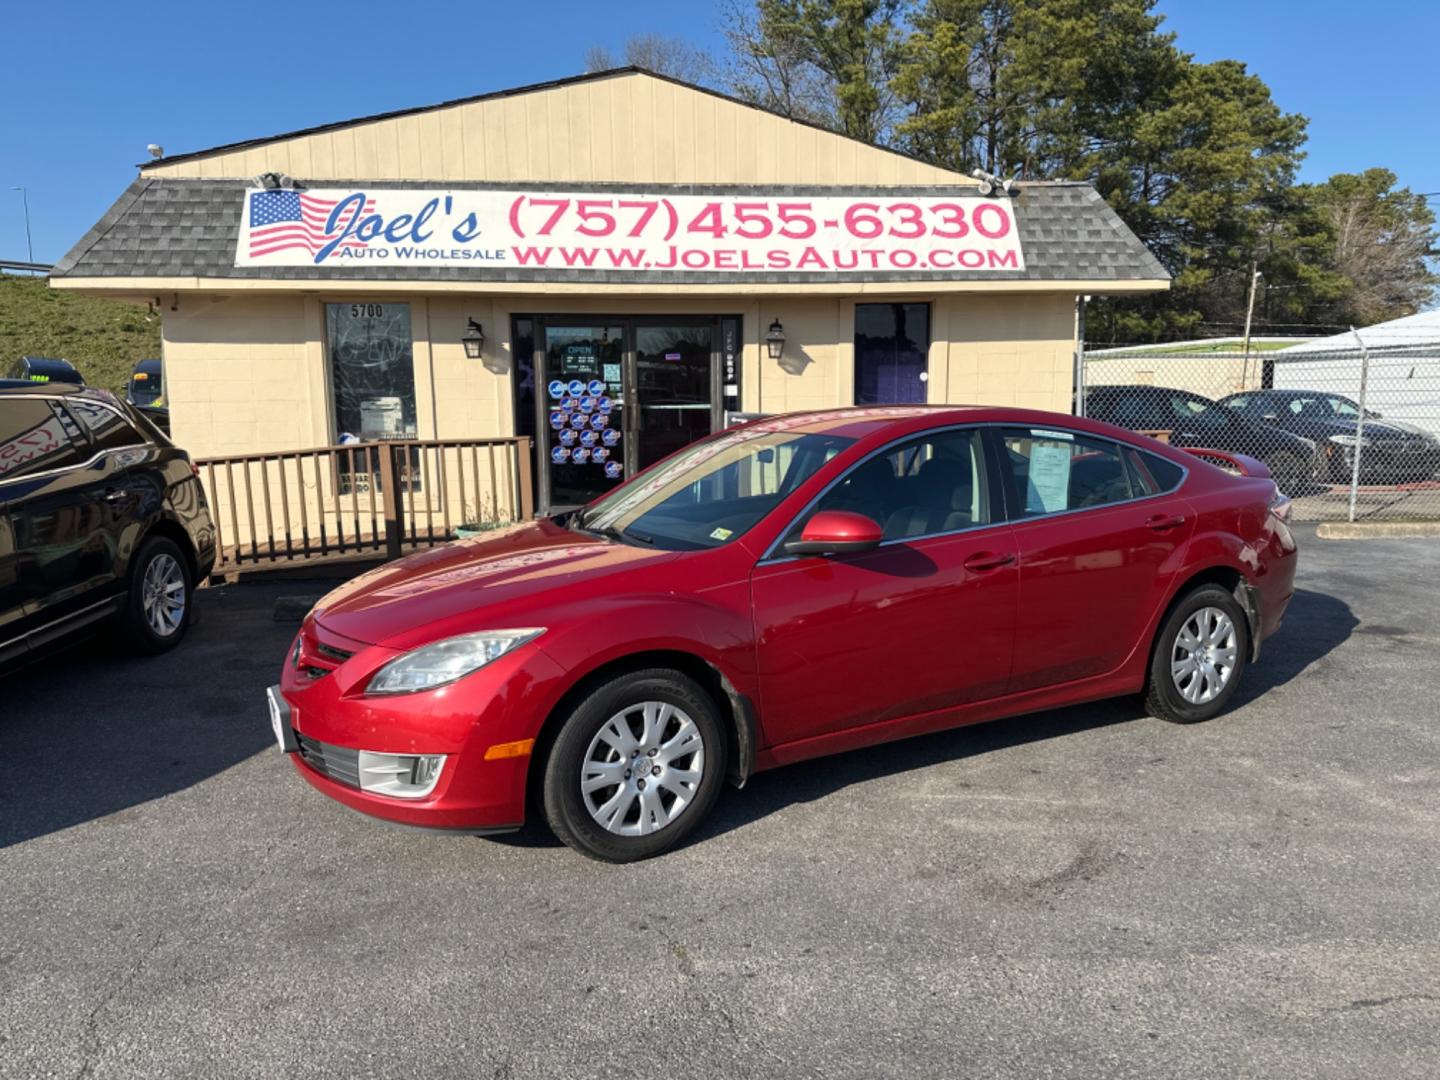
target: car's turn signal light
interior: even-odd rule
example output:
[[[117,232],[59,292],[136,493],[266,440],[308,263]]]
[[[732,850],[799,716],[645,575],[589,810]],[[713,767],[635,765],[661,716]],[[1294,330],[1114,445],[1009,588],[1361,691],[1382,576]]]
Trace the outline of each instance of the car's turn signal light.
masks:
[[[535,740],[530,739],[492,745],[486,751],[484,756],[485,760],[496,760],[508,758],[528,756],[532,752]]]

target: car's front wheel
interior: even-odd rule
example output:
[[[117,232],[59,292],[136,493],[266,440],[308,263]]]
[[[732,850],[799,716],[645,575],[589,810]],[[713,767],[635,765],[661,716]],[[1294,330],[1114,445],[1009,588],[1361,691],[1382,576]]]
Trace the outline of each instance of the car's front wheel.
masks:
[[[137,650],[148,653],[159,653],[174,647],[184,635],[190,620],[193,587],[188,562],[177,544],[165,537],[152,537],[142,543],[133,560],[125,616],[127,640]]]
[[[716,799],[725,771],[726,742],[720,714],[711,696],[693,680],[676,670],[654,669],[623,674],[599,686],[584,697],[563,722],[545,763],[543,786],[544,811],[551,828],[562,841],[586,856],[610,862],[628,862],[650,857],[673,847],[695,828]]]
[[[1173,608],[1161,628],[1153,654],[1146,695],[1146,705],[1151,714],[1174,723],[1195,723],[1210,719],[1225,709],[1237,689],[1249,649],[1249,624],[1242,608],[1231,593],[1219,585],[1204,585],[1188,593]]]

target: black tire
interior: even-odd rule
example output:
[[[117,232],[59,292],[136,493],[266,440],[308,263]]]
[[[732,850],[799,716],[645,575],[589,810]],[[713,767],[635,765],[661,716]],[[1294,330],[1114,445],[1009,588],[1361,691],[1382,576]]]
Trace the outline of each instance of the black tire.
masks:
[[[546,819],[557,838],[580,853],[603,862],[622,863],[653,857],[678,844],[697,826],[716,800],[726,771],[726,741],[722,718],[712,697],[691,678],[670,669],[648,669],[620,675],[590,691],[564,721],[547,756],[543,776],[543,802]],[[616,799],[618,827],[639,829],[648,799],[659,799],[667,814],[682,800],[676,789],[631,766],[632,761],[651,760],[650,749],[660,750],[668,737],[674,744],[683,722],[671,714],[659,736],[646,742],[641,708],[648,701],[670,706],[692,722],[701,744],[700,778],[670,822],[655,828],[655,815],[648,816],[645,834],[624,835],[608,829],[593,817],[586,798],[605,805]],[[594,769],[624,767],[616,785],[599,787],[589,797],[581,791],[582,769],[588,758]],[[602,729],[609,729],[606,738],[620,729],[608,726],[626,710],[638,710],[621,718],[640,757],[627,758],[607,742],[600,742]],[[669,768],[687,772],[698,762],[692,754],[648,767],[664,773]],[[634,823],[627,826],[633,811]]]
[[[142,654],[158,654],[175,647],[183,638],[191,620],[194,585],[188,559],[176,543],[164,537],[151,537],[142,542],[131,562],[129,588],[123,615],[123,624],[126,641],[130,648]],[[163,628],[157,628],[147,610],[147,590],[155,584],[151,572],[168,574],[176,570],[182,587],[179,594],[182,605],[175,626],[168,627],[169,620],[162,620]]]
[[[1211,584],[1194,589],[1176,602],[1162,625],[1155,641],[1146,689],[1145,704],[1149,714],[1172,723],[1190,724],[1209,720],[1224,710],[1234,696],[1247,665],[1250,647],[1250,627],[1244,611],[1231,592],[1220,586]],[[1182,631],[1195,615],[1207,609],[1219,609],[1227,616],[1234,631],[1234,664],[1218,693],[1200,703],[1188,701],[1172,673],[1172,664],[1186,653],[1178,642]]]

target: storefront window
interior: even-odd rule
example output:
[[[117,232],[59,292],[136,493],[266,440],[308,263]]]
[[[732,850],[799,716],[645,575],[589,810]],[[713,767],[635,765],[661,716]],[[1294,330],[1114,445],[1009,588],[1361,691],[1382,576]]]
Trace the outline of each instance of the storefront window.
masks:
[[[534,319],[529,316],[516,316],[512,321],[512,336],[513,380],[515,399],[514,423],[516,435],[534,437],[536,416],[534,368]]]
[[[928,304],[857,304],[855,311],[855,387],[854,400],[856,405],[918,403],[926,402],[927,358],[930,343]]]
[[[347,303],[326,305],[336,436],[343,442],[350,438],[367,441],[415,438],[417,433],[412,334],[409,305],[392,303]]]

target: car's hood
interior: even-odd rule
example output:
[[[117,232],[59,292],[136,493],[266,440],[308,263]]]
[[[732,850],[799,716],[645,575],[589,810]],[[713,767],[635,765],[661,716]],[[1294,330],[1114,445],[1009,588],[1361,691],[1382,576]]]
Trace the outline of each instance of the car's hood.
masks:
[[[1398,441],[1410,441],[1418,438],[1424,440],[1433,439],[1433,434],[1422,427],[1406,422],[1387,419],[1381,420],[1366,420],[1364,427],[1366,437]],[[1353,433],[1357,425],[1352,422],[1350,428]]]
[[[674,559],[677,553],[640,548],[570,531],[548,520],[511,527],[480,538],[452,542],[366,572],[327,595],[316,606],[313,616],[325,629],[356,641],[406,648],[449,634],[506,627],[484,625],[488,609],[511,620],[505,626],[530,625],[514,620],[585,588],[591,580]]]
[[[1298,418],[1287,424],[1287,429],[1314,438],[1323,438],[1332,435],[1355,436],[1359,424],[1353,419],[1339,418],[1316,419]],[[1386,441],[1408,441],[1418,437],[1424,439],[1429,434],[1422,429],[1404,422],[1391,420],[1366,419],[1363,432],[1367,438]]]

